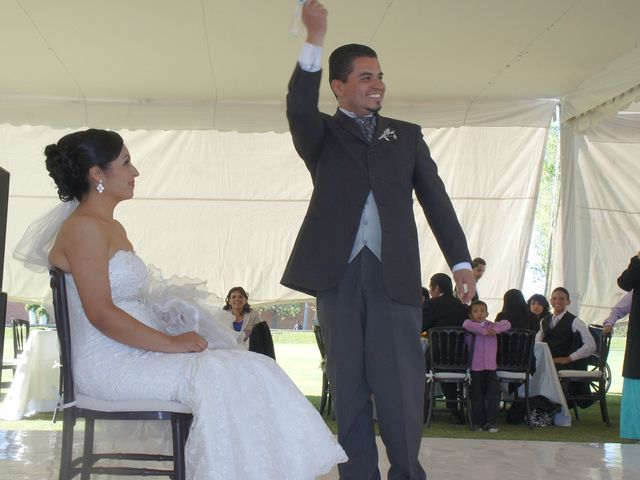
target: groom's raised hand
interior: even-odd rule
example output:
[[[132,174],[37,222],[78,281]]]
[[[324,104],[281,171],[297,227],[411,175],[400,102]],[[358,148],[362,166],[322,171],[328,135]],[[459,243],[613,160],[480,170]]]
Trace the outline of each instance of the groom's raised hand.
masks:
[[[327,28],[327,10],[321,3],[316,0],[307,0],[303,5],[301,17],[303,23],[307,30],[307,43],[308,43],[322,47]]]

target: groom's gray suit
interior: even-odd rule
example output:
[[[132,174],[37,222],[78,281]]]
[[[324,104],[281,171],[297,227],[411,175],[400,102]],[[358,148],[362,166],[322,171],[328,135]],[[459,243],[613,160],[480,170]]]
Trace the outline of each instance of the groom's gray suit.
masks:
[[[379,478],[372,423],[370,395],[375,397],[381,434],[391,461],[390,478],[426,478],[417,460],[422,426],[424,379],[424,359],[419,345],[421,284],[420,261],[412,195],[414,191],[449,265],[471,261],[464,234],[418,125],[378,116],[372,140],[370,144],[354,120],[338,110],[333,117],[318,111],[318,98],[321,72],[307,72],[297,66],[291,78],[287,100],[287,114],[294,145],[310,172],[314,188],[308,209],[282,279],[282,285],[317,296],[319,320],[328,350],[328,374],[335,398],[340,442],[350,457],[349,464],[340,466],[341,478]],[[349,263],[354,241],[369,192],[373,193],[379,214],[382,241],[379,259],[366,247]]]

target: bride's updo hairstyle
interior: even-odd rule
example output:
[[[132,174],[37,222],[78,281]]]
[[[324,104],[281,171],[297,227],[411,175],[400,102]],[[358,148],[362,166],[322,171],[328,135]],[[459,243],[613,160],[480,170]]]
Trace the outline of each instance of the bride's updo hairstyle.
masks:
[[[46,146],[44,152],[46,159],[46,168],[57,187],[59,198],[64,202],[76,199],[80,201],[85,194],[89,191],[90,185],[88,178],[89,169],[96,165],[106,172],[111,164],[121,153],[124,143],[122,138],[117,132],[95,129],[89,129],[69,134],[61,138],[57,143]]]

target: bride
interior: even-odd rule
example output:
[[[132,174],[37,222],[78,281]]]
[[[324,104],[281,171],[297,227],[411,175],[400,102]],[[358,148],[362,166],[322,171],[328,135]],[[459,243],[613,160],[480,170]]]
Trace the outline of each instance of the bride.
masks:
[[[138,172],[120,135],[110,131],[91,129],[70,134],[45,148],[46,166],[57,187],[62,202],[78,201],[77,206],[61,225],[48,255],[48,262],[67,273],[68,300],[72,335],[72,359],[77,392],[109,400],[158,399],[182,402],[192,409],[194,419],[186,446],[186,469],[188,479],[288,479],[297,480],[310,479],[327,472],[337,463],[346,462],[346,456],[316,411],[281,369],[268,357],[240,350],[232,329],[215,320],[201,303],[194,301],[191,308],[182,308],[177,321],[192,326],[186,331],[174,328],[177,322],[168,320],[171,308],[150,300],[149,286],[152,282],[148,268],[135,252],[123,226],[112,217],[117,203],[132,197]],[[29,252],[19,246],[17,255],[29,262]],[[46,245],[46,239],[35,238],[28,241]],[[199,319],[188,318],[190,312]]]

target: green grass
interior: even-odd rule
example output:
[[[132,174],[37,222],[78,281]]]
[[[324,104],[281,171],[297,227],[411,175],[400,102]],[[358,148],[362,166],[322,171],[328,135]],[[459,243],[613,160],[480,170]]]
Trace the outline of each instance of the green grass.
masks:
[[[550,427],[529,429],[527,425],[510,425],[506,423],[504,411],[500,413],[498,424],[500,430],[496,435],[483,432],[471,432],[466,425],[450,425],[447,412],[441,413],[437,411],[430,429],[424,428],[423,433],[424,437],[443,438],[467,438],[509,440],[555,441],[601,443],[625,443],[619,437],[619,421],[620,399],[619,391],[614,388],[618,379],[621,387],[620,375],[624,345],[624,339],[614,338],[609,360],[614,376],[614,382],[607,399],[612,426],[608,428],[601,420],[599,407],[597,404],[585,410],[580,410],[581,421],[573,420],[572,427]],[[320,358],[313,333],[273,330],[273,335],[277,359],[279,364],[314,405],[319,408],[321,384]],[[51,413],[41,413],[27,419],[13,422],[0,421],[0,430],[61,430],[62,423],[51,424]],[[332,432],[336,433],[336,422],[326,414],[324,418]],[[5,348],[5,352],[12,353],[12,344]],[[4,342],[11,341],[10,332]]]

